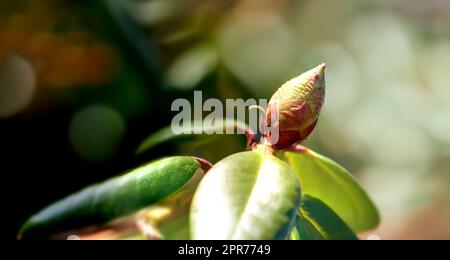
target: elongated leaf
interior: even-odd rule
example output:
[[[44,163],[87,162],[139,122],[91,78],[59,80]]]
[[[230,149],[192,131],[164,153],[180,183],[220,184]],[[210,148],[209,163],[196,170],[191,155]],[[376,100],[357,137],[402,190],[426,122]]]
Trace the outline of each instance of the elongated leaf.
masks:
[[[298,218],[302,223],[303,230],[300,230],[299,234],[306,234],[312,239],[316,239],[319,235],[322,239],[331,240],[357,240],[357,237],[351,229],[346,224],[343,220],[339,218],[334,211],[321,201],[305,194],[302,198],[302,205],[299,214],[302,218]]]
[[[213,135],[208,133],[214,133],[221,132],[225,133],[227,128],[232,129],[238,129],[243,130],[248,128],[246,124],[242,122],[230,120],[225,120],[218,122],[213,126],[203,125],[202,122],[194,122],[190,125],[184,126],[181,134],[175,134],[170,126],[162,129],[152,134],[143,141],[137,150],[137,154],[140,154],[149,150],[163,143],[173,140],[191,140],[195,138],[204,138]]]
[[[282,239],[286,238],[292,226],[300,201],[300,187],[296,177],[287,164],[277,158],[257,151],[239,153],[229,156],[215,165],[202,180],[194,196],[191,208],[191,235],[193,239]]]
[[[189,229],[189,210],[193,195],[197,186],[204,175],[203,169],[198,169],[192,178],[180,190],[164,199],[145,208],[136,213],[125,216],[111,221],[101,226],[88,226],[73,230],[67,230],[61,233],[53,234],[49,238],[53,240],[65,240],[72,235],[76,234],[76,239],[87,240],[153,240],[157,239],[172,240],[186,240],[190,238]]]
[[[304,194],[310,195],[320,200],[327,205],[356,232],[368,230],[377,226],[379,222],[379,215],[375,206],[366,193],[349,173],[349,172],[335,162],[311,150],[307,150],[300,154],[298,153],[286,152],[286,157],[293,170],[298,176]]]
[[[160,239],[173,240],[187,240],[190,238],[189,219],[189,215],[190,207],[194,193],[204,175],[203,171],[197,171],[191,179],[180,191],[142,211],[134,217],[141,225],[153,227],[160,235]],[[141,229],[148,239],[150,234]]]
[[[33,238],[50,235],[49,234],[67,229],[78,228],[86,225],[99,224],[118,217],[135,211],[158,201],[177,191],[186,184],[200,167],[200,163],[196,161],[193,157],[170,157],[153,162],[132,171],[124,175],[84,189],[79,192],[72,195],[49,206],[30,218],[23,227],[19,236],[26,238]]]

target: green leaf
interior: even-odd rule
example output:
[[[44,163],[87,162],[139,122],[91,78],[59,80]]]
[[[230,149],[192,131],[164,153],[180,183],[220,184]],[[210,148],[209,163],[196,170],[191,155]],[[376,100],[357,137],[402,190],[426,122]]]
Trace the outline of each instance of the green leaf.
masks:
[[[302,200],[302,204],[294,223],[294,226],[290,234],[290,239],[293,240],[357,240],[357,236],[355,234],[337,214],[320,200],[307,195],[303,195]]]
[[[354,179],[349,172],[335,162],[325,157],[310,150],[306,150],[302,153],[298,153],[286,152],[285,155],[294,172],[296,173],[300,181],[303,193],[310,195],[322,201],[327,205],[356,232],[368,230],[377,226],[379,222],[379,215],[375,206],[364,190]]]
[[[316,233],[311,232],[310,234],[312,238],[319,234],[323,239],[330,240],[356,240],[358,239],[354,232],[350,228],[338,215],[324,203],[318,199],[312,197],[305,194],[302,198],[302,206],[299,213],[304,221],[306,228],[314,227],[314,230]]]
[[[300,187],[296,177],[287,164],[273,156],[257,151],[251,151],[234,154],[217,163],[202,180],[194,196],[191,208],[191,235],[193,239],[243,239],[247,240],[274,239],[282,239],[286,238],[292,226],[300,201]]]
[[[124,175],[109,180],[102,183],[90,186],[53,204],[39,212],[30,218],[22,228],[19,237],[28,238],[33,238],[47,236],[52,233],[94,224],[101,224],[107,221],[133,212],[163,199],[179,190],[191,179],[194,174],[200,167],[200,163],[196,161],[193,157],[180,157],[182,156],[162,159],[148,164],[134,170]]]
[[[161,144],[169,141],[178,140],[191,140],[197,138],[203,138],[212,136],[212,134],[205,134],[208,133],[214,133],[222,131],[225,133],[226,129],[237,129],[244,130],[249,128],[245,123],[237,121],[229,120],[224,120],[217,123],[213,126],[203,125],[202,122],[192,122],[192,124],[182,127],[182,134],[175,134],[170,126],[164,128],[152,134],[143,141],[138,148],[136,153],[139,154],[143,153]]]
[[[309,220],[305,218],[301,212],[299,212],[295,220],[293,229],[292,230],[290,234],[290,239],[293,240],[325,240],[325,238],[314,226]]]
[[[149,230],[150,232],[150,237],[152,237],[151,231],[155,230],[159,233],[153,237],[159,237],[160,239],[171,240],[187,240],[190,238],[189,215],[190,208],[193,196],[200,182],[204,175],[203,171],[197,171],[191,179],[181,190],[167,198],[141,211],[133,217],[142,226],[150,226]],[[141,230],[148,238],[148,232],[142,229]]]

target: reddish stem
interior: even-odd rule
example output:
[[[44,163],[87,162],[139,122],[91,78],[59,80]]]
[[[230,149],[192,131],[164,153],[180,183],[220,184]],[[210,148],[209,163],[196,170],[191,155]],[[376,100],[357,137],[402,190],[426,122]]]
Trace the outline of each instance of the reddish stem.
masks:
[[[301,154],[304,154],[308,152],[308,148],[305,147],[299,144],[294,144],[296,145],[293,145],[286,149],[284,150],[288,151]]]
[[[200,165],[203,171],[206,172],[211,168],[213,167],[213,164],[205,159],[197,157],[194,157],[195,160],[200,163]]]
[[[247,141],[247,147],[252,149],[254,148],[260,143],[258,139],[257,140],[257,135],[254,133],[249,129],[245,129],[245,134]]]

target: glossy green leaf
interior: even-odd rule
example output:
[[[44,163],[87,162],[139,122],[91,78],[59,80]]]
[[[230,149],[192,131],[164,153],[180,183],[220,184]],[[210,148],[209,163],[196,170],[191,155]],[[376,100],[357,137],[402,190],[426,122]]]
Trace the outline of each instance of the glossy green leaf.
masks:
[[[152,162],[123,175],[93,186],[88,187],[53,204],[34,215],[24,225],[19,236],[26,238],[30,238],[46,236],[54,232],[95,224],[101,224],[107,221],[133,212],[137,210],[159,201],[183,187],[200,167],[200,163],[196,161],[193,157],[180,157],[167,158]]]
[[[202,180],[194,196],[191,208],[191,238],[196,239],[253,239],[257,240],[264,239],[282,239],[286,238],[292,226],[300,201],[300,188],[297,178],[286,163],[270,155],[266,155],[258,151],[253,151],[234,154],[217,163]]]
[[[286,152],[286,157],[293,170],[297,175],[300,181],[303,193],[314,197],[322,201],[327,205],[356,232],[368,230],[377,226],[379,222],[379,215],[375,206],[366,193],[351,175],[349,172],[335,162],[325,157],[310,150],[306,150],[304,153],[298,153]]]
[[[307,195],[302,196],[302,205],[295,223],[294,229],[291,233],[291,238],[294,238],[302,240],[357,240],[357,237],[353,231],[347,226],[345,222],[336,215],[336,213],[320,200]]]
[[[167,198],[141,211],[133,218],[141,224],[137,226],[150,226],[149,231],[155,230],[159,233],[156,237],[166,240],[187,240],[190,238],[189,219],[189,212],[193,196],[200,182],[204,175],[204,171],[197,171],[191,179],[181,190]],[[149,237],[146,231],[141,229],[147,238]]]
[[[140,154],[149,150],[163,143],[174,140],[191,140],[197,138],[201,138],[210,137],[213,135],[205,133],[214,133],[220,131],[225,132],[227,128],[232,129],[239,129],[241,130],[248,129],[248,127],[245,123],[237,121],[229,120],[225,120],[216,123],[214,126],[203,125],[202,122],[195,122],[182,128],[182,134],[175,134],[170,126],[162,129],[152,134],[143,141],[137,149],[137,153]]]

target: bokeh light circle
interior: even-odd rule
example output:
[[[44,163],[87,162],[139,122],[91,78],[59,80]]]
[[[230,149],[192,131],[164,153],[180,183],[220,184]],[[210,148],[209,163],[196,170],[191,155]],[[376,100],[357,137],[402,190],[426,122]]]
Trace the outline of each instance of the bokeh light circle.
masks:
[[[36,84],[35,72],[30,62],[19,56],[11,53],[5,60],[3,64],[0,64],[0,118],[7,118],[16,115],[21,112],[29,106],[33,98],[35,90]]]
[[[83,109],[74,116],[70,125],[69,132],[69,137],[72,147],[77,154],[88,161],[99,162],[111,159],[116,152],[120,144],[125,131],[126,126],[122,117],[117,111],[110,107],[102,105],[94,105]]]

